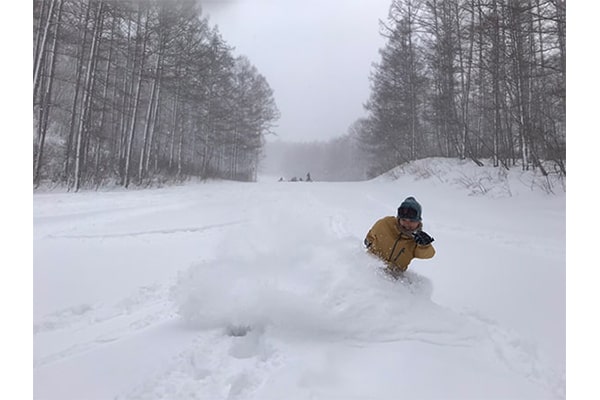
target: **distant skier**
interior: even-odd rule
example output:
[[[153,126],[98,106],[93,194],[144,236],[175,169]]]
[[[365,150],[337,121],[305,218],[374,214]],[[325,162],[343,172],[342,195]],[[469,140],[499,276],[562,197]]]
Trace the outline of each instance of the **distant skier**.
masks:
[[[311,177],[310,172],[308,172],[306,177],[306,181],[309,182],[313,181],[312,180]]]
[[[432,243],[435,239],[422,230],[422,207],[414,197],[407,197],[401,204],[397,211],[397,216],[389,216],[379,219],[368,232],[363,242],[370,252],[386,262],[388,271],[394,278],[399,278],[407,268],[413,258],[426,259],[432,258],[436,253]]]

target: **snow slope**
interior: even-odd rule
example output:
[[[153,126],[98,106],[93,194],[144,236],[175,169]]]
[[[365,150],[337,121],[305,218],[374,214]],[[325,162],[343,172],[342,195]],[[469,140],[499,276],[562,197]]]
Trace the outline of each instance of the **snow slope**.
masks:
[[[34,399],[385,399],[565,399],[565,193],[555,181],[553,194],[546,194],[547,184],[531,173],[513,170],[509,173],[456,160],[428,159],[398,168],[372,181],[350,183],[282,182],[266,177],[255,183],[213,182],[150,190],[67,193],[37,192],[34,196]],[[404,281],[392,281],[383,273],[381,263],[363,251],[362,238],[376,219],[393,214],[404,197],[414,195],[423,204],[425,230],[435,237],[436,256],[430,260],[414,260]]]

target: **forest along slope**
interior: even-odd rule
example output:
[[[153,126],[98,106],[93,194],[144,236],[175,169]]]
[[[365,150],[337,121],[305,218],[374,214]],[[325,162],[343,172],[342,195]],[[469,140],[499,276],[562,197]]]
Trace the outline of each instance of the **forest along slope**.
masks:
[[[425,179],[400,171],[365,183],[278,182],[267,177],[256,183],[214,182],[151,190],[34,194],[34,396],[39,399],[278,398],[342,398],[353,396],[385,399],[403,393],[412,398],[564,398],[565,316],[565,197],[563,192],[551,195],[523,182],[523,176],[490,183],[490,189],[477,193],[467,188],[464,170],[458,181],[443,173]],[[402,198],[413,194],[423,205],[425,230],[435,237],[436,258],[414,261],[404,282],[391,282],[381,271],[382,264],[364,252],[361,241],[377,218],[394,213]]]

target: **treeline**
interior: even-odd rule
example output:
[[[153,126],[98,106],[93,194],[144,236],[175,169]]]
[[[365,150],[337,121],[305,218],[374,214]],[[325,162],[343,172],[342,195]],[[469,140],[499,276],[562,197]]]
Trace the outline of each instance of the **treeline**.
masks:
[[[66,185],[72,190],[109,184],[130,185],[147,185],[159,180],[181,180],[192,176],[255,180],[264,134],[268,133],[279,114],[267,81],[245,57],[234,57],[230,48],[215,28],[211,28],[195,0],[34,0],[34,33],[33,37],[34,183],[49,182]]]
[[[374,176],[406,161],[432,156],[470,158],[477,162],[479,158],[492,158],[495,165],[507,167],[519,163],[525,168],[540,168],[543,174],[554,173],[566,176],[565,151],[566,12],[564,0],[393,0],[387,22],[381,26],[388,42],[380,51],[381,59],[374,67],[371,78],[372,90],[366,106],[369,115],[354,125],[364,150],[371,156],[369,176]],[[545,170],[542,161],[552,161],[553,171]]]

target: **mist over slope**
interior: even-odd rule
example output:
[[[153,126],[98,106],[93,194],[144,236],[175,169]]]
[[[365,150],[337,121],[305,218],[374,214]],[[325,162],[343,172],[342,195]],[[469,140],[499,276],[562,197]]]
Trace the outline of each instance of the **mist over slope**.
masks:
[[[340,138],[327,141],[300,143],[277,141],[267,142],[264,151],[264,157],[260,165],[260,170],[262,174],[279,178],[290,182],[294,177],[305,180],[307,173],[311,174],[313,180],[322,181],[357,181],[366,179],[367,165],[363,155],[352,138],[345,136]]]

